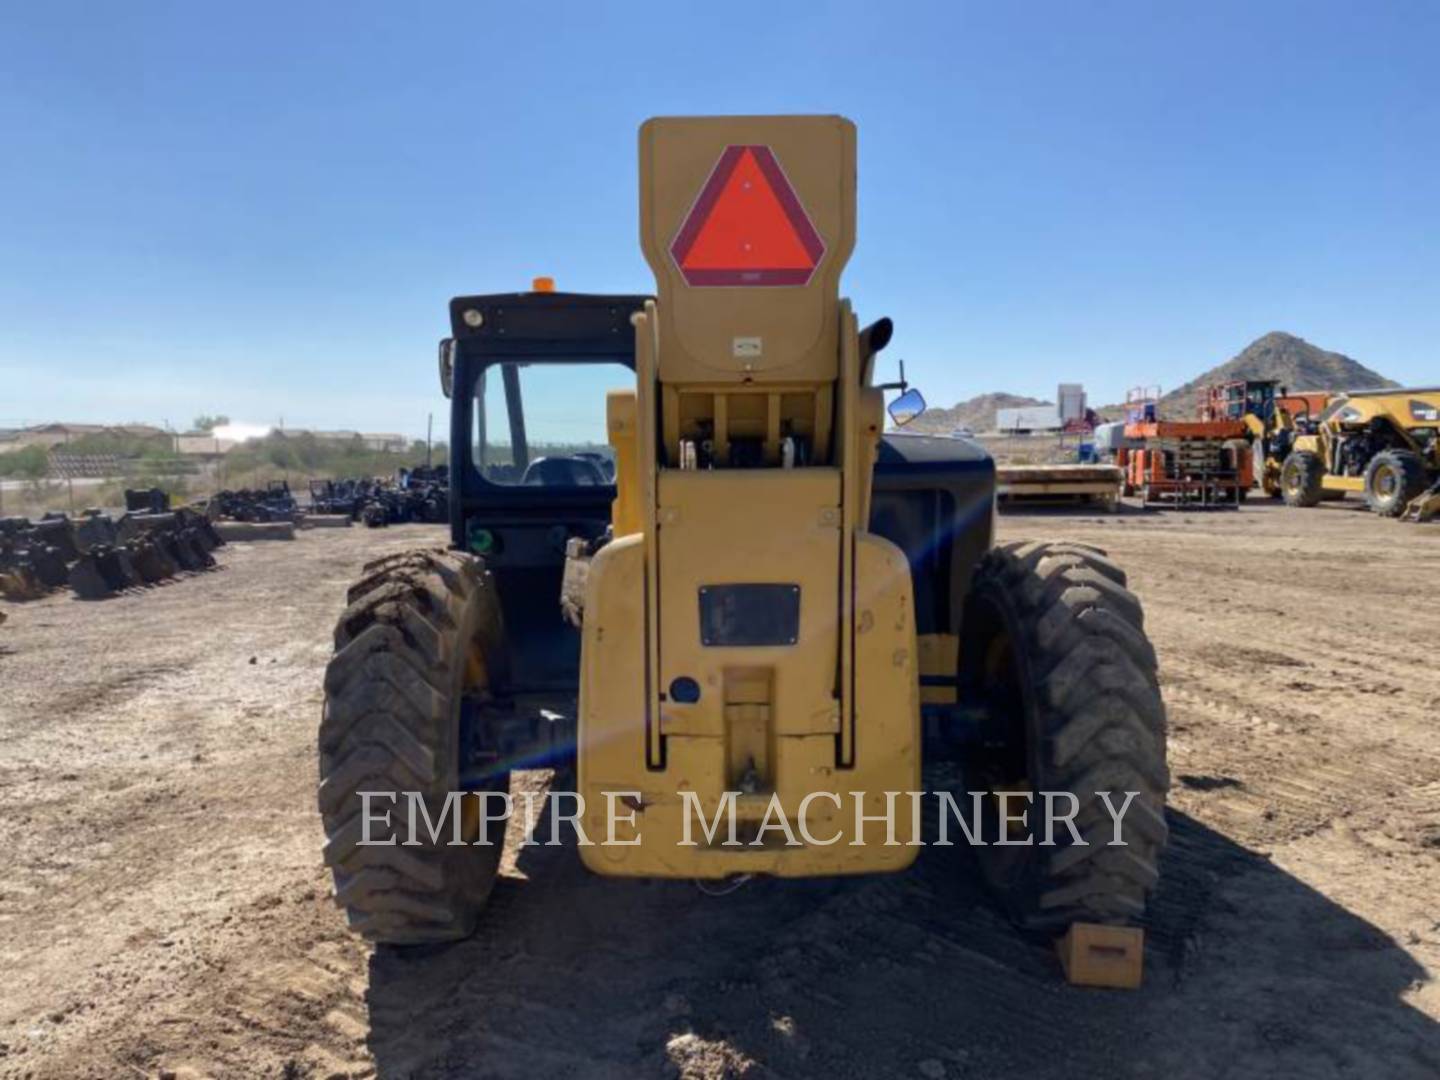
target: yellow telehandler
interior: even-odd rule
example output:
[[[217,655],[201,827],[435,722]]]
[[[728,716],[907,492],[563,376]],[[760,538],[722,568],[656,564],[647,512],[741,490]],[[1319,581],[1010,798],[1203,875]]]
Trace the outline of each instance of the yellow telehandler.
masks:
[[[1343,497],[1347,493],[1361,493],[1370,510],[1385,517],[1433,517],[1436,499],[1440,492],[1440,388],[1353,391],[1332,396],[1311,434],[1297,436],[1281,470],[1281,489],[1287,505],[1310,507],[1326,498]]]
[[[906,792],[921,792],[922,750],[959,759],[975,802],[980,867],[1017,921],[1058,931],[1075,922],[1126,924],[1143,914],[1166,838],[1166,726],[1153,652],[1124,572],[1100,550],[1076,543],[993,542],[995,466],[975,442],[904,433],[924,403],[916,389],[877,380],[878,356],[893,334],[889,319],[862,327],[838,287],[855,240],[856,127],[838,116],[654,118],[640,128],[640,235],[656,284],[655,296],[561,293],[543,278],[528,292],[456,297],[438,362],[451,407],[451,545],[371,562],[337,624],[320,731],[320,804],[337,898],[357,931],[378,942],[448,941],[469,933],[496,877],[506,821],[485,808],[504,799],[512,769],[554,767],[559,786],[576,770],[575,823],[583,863],[598,874],[722,880],[733,875],[821,876],[903,870],[922,841]],[[1075,811],[1047,845],[1039,810],[1052,796]],[[1110,800],[1129,803],[1122,846],[1114,845]],[[575,427],[587,403],[595,422]]]

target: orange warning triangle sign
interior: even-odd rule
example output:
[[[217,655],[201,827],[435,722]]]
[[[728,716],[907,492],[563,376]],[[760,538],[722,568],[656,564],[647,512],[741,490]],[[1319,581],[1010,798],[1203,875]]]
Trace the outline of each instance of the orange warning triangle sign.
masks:
[[[671,246],[671,254],[687,283],[693,286],[754,286],[803,285],[809,282],[826,249],[772,151],[767,146],[730,146],[723,152]]]

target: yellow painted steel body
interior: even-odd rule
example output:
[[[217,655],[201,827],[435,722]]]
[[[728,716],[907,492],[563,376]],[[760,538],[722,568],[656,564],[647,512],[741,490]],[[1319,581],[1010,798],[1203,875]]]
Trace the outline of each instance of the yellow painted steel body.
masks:
[[[656,276],[658,298],[636,317],[637,389],[608,401],[608,427],[617,462],[614,540],[598,551],[587,572],[582,633],[578,784],[586,803],[584,863],[602,874],[713,878],[743,873],[803,876],[899,870],[913,862],[919,838],[910,800],[886,795],[920,789],[920,664],[910,566],[900,547],[868,532],[871,474],[884,415],[880,391],[865,385],[857,320],[838,292],[839,277],[854,242],[854,127],[838,116],[651,120],[641,129],[642,243]],[[806,283],[780,288],[691,288],[676,266],[669,246],[716,160],[735,147],[764,147],[779,163],[824,244],[824,256]],[[757,585],[781,589],[799,600],[795,639],[743,644],[705,639],[701,606],[707,589]],[[732,845],[725,814],[711,840],[704,833],[733,797],[738,842]],[[754,448],[742,467],[726,467],[735,442]],[[694,467],[695,447],[703,441],[713,465]],[[925,651],[931,661],[952,651],[938,642]]]
[[[1345,476],[1333,471],[1337,443],[1349,435],[1365,430],[1376,422],[1384,423],[1401,441],[1401,447],[1418,454],[1426,473],[1427,486],[1440,473],[1440,395],[1440,389],[1403,389],[1353,392],[1333,396],[1320,418],[1317,433],[1296,437],[1293,450],[1315,453],[1325,465],[1321,486],[1325,492],[1364,493],[1366,482],[1364,476]]]
[[[742,872],[800,876],[902,869],[917,852],[908,800],[900,799],[892,815],[894,846],[888,846],[886,821],[864,822],[861,846],[855,846],[855,791],[865,792],[864,814],[885,816],[887,791],[919,791],[918,683],[910,574],[903,553],[887,541],[864,533],[855,546],[858,632],[855,636],[855,765],[845,769],[836,764],[841,718],[835,686],[834,561],[818,557],[839,547],[835,527],[822,524],[823,503],[776,485],[762,496],[762,507],[784,525],[815,512],[811,535],[793,551],[747,543],[722,551],[723,537],[705,544],[703,533],[725,510],[725,487],[741,477],[693,474],[715,484],[674,488],[673,497],[711,500],[679,504],[692,512],[689,527],[675,529],[674,544],[701,543],[660,585],[664,629],[658,680],[647,680],[645,668],[644,537],[635,534],[607,545],[591,563],[583,631],[579,787],[587,805],[585,865],[602,874],[714,878]],[[713,584],[754,581],[757,563],[799,580],[816,598],[802,604],[800,640],[793,652],[782,647],[730,649],[699,646],[698,605],[665,603],[667,590],[692,599],[697,573]],[[701,685],[699,700],[691,705],[663,699],[654,715],[647,708],[647,683],[668,685],[670,673],[686,673]],[[714,818],[726,792],[741,792],[736,800],[739,846],[726,846],[726,824],[706,843],[703,830]],[[791,847],[775,819],[762,844],[750,842],[775,793],[800,847]],[[640,841],[632,847],[605,843],[612,804],[636,810],[634,824],[617,827],[616,839]],[[661,768],[646,767],[647,732],[652,723],[660,728],[665,749]],[[742,779],[752,768],[760,783],[744,793]],[[824,843],[803,842],[801,804],[808,836]],[[693,847],[684,844],[687,814]]]

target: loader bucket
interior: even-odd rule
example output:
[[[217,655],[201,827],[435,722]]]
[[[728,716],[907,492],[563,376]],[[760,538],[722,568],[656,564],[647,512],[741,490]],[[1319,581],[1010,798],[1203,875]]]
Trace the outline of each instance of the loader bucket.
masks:
[[[73,526],[70,520],[63,515],[48,515],[33,526],[30,534],[39,542],[54,547],[65,562],[73,561],[79,554]]]
[[[151,585],[175,574],[176,567],[157,540],[148,537],[132,542],[131,558],[135,568],[143,583]]]
[[[61,551],[52,545],[34,542],[28,549],[28,562],[36,577],[48,588],[56,588],[64,585],[67,579],[66,562]]]
[[[176,543],[182,557],[181,561],[185,569],[195,571],[207,569],[214,566],[214,559],[205,549],[195,529],[186,529],[176,533]]]
[[[115,590],[100,569],[99,561],[101,548],[98,547],[87,553],[71,566],[69,573],[69,586],[77,597],[83,600],[99,600],[114,595]]]
[[[116,524],[108,515],[87,512],[74,526],[76,545],[80,554],[99,544],[114,544],[117,539]]]
[[[129,551],[123,546],[102,545],[97,547],[71,567],[71,583],[73,589],[77,580],[77,568],[86,567],[78,572],[81,587],[75,590],[86,598],[97,598],[130,588],[141,583],[142,579],[135,567]]]

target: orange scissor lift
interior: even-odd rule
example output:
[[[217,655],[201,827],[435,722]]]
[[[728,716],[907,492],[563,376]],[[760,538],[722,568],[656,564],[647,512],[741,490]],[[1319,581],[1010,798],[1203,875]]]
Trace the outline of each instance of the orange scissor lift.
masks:
[[[1253,484],[1253,469],[1246,425],[1240,420],[1176,421],[1161,419],[1158,413],[1159,387],[1134,388],[1127,394],[1125,438],[1127,446],[1117,452],[1117,462],[1124,471],[1124,494],[1140,496],[1144,505],[1198,508],[1239,507]]]

